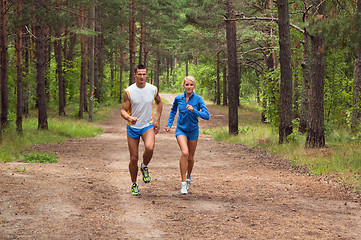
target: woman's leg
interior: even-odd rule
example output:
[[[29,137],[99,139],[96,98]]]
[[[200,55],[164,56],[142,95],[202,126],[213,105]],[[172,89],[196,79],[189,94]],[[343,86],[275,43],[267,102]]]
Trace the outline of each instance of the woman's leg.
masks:
[[[194,164],[194,156],[196,149],[198,140],[188,140],[188,149],[189,153],[188,155],[187,174],[187,178],[190,179],[192,171]]]
[[[185,135],[180,135],[177,137],[177,141],[181,151],[180,164],[181,181],[183,182],[187,181],[185,179],[185,175],[187,171],[188,167],[188,160],[189,154],[188,145],[188,141]]]

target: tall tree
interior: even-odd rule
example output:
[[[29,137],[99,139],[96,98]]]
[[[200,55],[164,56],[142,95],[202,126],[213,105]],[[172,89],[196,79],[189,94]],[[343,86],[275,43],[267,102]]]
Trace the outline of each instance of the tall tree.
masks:
[[[17,65],[16,63],[17,75],[17,102],[16,121],[16,129],[18,133],[22,133],[23,130],[22,127],[23,103],[23,97],[22,76],[22,28],[21,24],[19,24],[16,29],[17,34],[16,35],[16,41],[15,45],[16,51],[16,59]],[[21,18],[21,12],[22,8],[21,1],[19,0],[16,2],[17,8],[17,15],[20,20]]]
[[[306,147],[315,148],[320,148],[325,146],[324,123],[324,89],[325,67],[325,62],[324,58],[325,50],[325,37],[320,28],[317,24],[323,19],[325,11],[325,0],[314,0],[313,3],[312,13],[314,17],[311,22],[311,26],[313,27],[311,35],[311,43],[312,47],[311,51],[311,65],[310,94],[310,116],[308,125],[308,129],[306,143]]]
[[[86,38],[84,34],[81,34],[80,38],[81,60],[80,88],[79,111],[79,118],[82,119],[84,110],[84,105],[86,105],[86,58],[85,54],[86,44]],[[83,6],[81,9],[81,18],[80,22],[81,26],[81,29],[84,29],[84,21],[85,11]]]
[[[309,96],[310,66],[310,38],[309,33],[308,33],[306,28],[304,28],[303,39],[302,44],[303,42],[303,62],[301,63],[303,76],[301,95],[300,114],[300,122],[298,131],[303,134],[306,133],[309,116]],[[305,22],[308,20],[309,16],[309,0],[304,0],[304,8],[303,21]]]
[[[282,144],[292,132],[292,78],[291,55],[291,44],[289,24],[289,13],[288,0],[278,0],[277,4],[278,8],[278,14],[279,18],[278,22],[279,30],[280,60],[281,76],[280,90],[279,109],[279,143]]]
[[[63,71],[63,65],[62,44],[62,39],[61,37],[62,33],[61,26],[57,26],[55,30],[55,35],[56,39],[54,42],[54,52],[57,65],[58,88],[58,102],[59,100],[58,112],[59,116],[65,115],[65,99],[66,91],[64,82]]]
[[[360,30],[361,28],[361,0],[357,0],[357,7],[356,24],[355,28],[358,33],[356,34],[358,41],[357,40],[358,44],[356,47],[355,52],[356,57],[354,61],[354,72],[353,93],[353,106],[352,117],[351,128],[353,132],[357,132],[360,130],[361,110],[361,42],[360,44],[361,38]]]
[[[40,20],[35,27],[35,38],[36,36],[35,45],[36,49],[35,53],[36,57],[37,79],[37,91],[38,113],[38,129],[43,130],[48,130],[47,113],[46,101],[45,82],[45,58],[44,35],[44,27],[42,21]]]
[[[235,17],[234,13],[233,4],[232,0],[225,0],[226,8],[226,35],[227,41],[228,63],[228,90],[229,98],[228,96],[229,104],[229,135],[238,135],[238,106],[239,98],[237,89],[239,89],[238,69],[237,58],[237,49],[236,26]]]
[[[130,85],[135,82],[134,81],[134,74],[135,64],[136,58],[135,60],[136,44],[136,0],[129,0],[130,17],[129,18],[129,65],[130,63],[129,70],[130,68],[129,77],[129,85]]]
[[[93,121],[93,110],[94,90],[94,68],[95,64],[94,55],[95,48],[94,50],[95,45],[94,44],[95,36],[90,36],[89,39],[89,89],[89,109],[88,113],[89,117],[89,121]],[[92,6],[90,6],[90,26],[91,30],[95,31],[95,1],[97,0],[94,0]]]
[[[0,9],[0,76],[1,98],[1,115],[0,120],[1,124],[1,128],[4,128],[8,123],[8,109],[9,101],[8,96],[9,98],[8,79],[8,46],[7,33],[8,11],[7,12],[8,5],[7,0],[1,0]]]

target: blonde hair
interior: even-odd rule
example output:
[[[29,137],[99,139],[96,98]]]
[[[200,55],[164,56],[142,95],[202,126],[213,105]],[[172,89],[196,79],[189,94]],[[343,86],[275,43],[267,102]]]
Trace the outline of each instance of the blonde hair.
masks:
[[[195,87],[196,85],[196,81],[194,77],[192,76],[186,76],[183,81],[182,85],[184,85],[186,80],[192,81]]]

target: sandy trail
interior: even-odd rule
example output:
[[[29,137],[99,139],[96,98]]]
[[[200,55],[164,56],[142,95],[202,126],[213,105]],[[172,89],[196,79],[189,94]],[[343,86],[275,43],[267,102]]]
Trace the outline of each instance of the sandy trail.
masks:
[[[110,118],[103,123],[104,133],[95,138],[69,140],[65,142],[33,147],[37,151],[59,154],[59,162],[55,164],[0,163],[0,239],[170,239],[335,239],[361,239],[361,200],[358,195],[347,193],[337,184],[326,182],[325,178],[310,176],[289,165],[287,161],[279,159],[256,149],[250,149],[241,145],[216,142],[208,135],[200,135],[190,193],[185,196],[179,194],[180,180],[178,163],[180,154],[174,135],[174,128],[171,133],[166,133],[164,129],[171,105],[164,105],[162,121],[162,130],[156,137],[156,147],[153,159],[149,166],[152,181],[145,185],[138,176],[142,196],[134,197],[130,195],[130,179],[128,169],[129,158],[126,139],[125,123],[120,116],[120,109],[115,110]],[[200,121],[200,128],[205,129],[227,124],[227,116],[223,112],[209,106],[211,121]],[[174,95],[161,95],[171,103]]]

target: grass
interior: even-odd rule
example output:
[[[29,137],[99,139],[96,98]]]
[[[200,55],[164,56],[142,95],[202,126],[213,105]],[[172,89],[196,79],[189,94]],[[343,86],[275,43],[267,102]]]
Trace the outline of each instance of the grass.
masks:
[[[31,112],[27,118],[23,120],[23,134],[17,134],[14,121],[10,121],[10,124],[2,134],[2,140],[0,143],[0,161],[7,162],[17,160],[31,162],[55,162],[56,156],[44,153],[34,153],[33,155],[25,153],[28,150],[35,144],[44,144],[54,142],[61,142],[71,138],[76,138],[93,137],[98,135],[104,130],[97,126],[100,121],[107,118],[107,115],[112,108],[119,107],[118,105],[114,105],[98,108],[96,112],[93,115],[93,121],[89,123],[87,113],[84,113],[84,119],[81,120],[76,118],[76,105],[69,107],[67,116],[58,117],[56,111],[49,110],[48,115],[48,130],[37,130],[38,122],[35,112]]]
[[[356,141],[352,135],[346,129],[335,129],[326,136],[326,147],[321,149],[311,149],[305,147],[306,135],[296,133],[290,134],[288,143],[278,144],[278,130],[273,130],[269,124],[260,124],[260,115],[255,104],[248,104],[242,106],[239,111],[239,134],[236,136],[228,136],[228,128],[209,129],[204,132],[211,133],[215,140],[242,144],[254,148],[260,148],[273,153],[286,159],[290,160],[292,164],[299,166],[306,166],[312,174],[321,175],[328,175],[333,176],[337,180],[349,187],[354,191],[361,192],[361,145],[360,141]],[[227,107],[216,106],[227,112]]]

